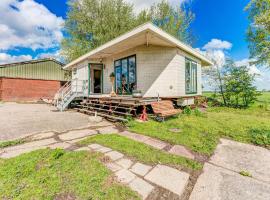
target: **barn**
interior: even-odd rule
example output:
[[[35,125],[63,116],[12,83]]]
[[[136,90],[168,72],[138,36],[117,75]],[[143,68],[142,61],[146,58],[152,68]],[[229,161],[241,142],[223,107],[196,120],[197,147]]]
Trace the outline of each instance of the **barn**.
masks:
[[[28,61],[12,63],[0,65],[0,101],[36,101],[42,99],[52,99],[57,91],[64,85],[66,81],[70,80],[70,73],[67,71],[62,69],[63,63],[51,58],[47,58],[43,59],[33,60]]]

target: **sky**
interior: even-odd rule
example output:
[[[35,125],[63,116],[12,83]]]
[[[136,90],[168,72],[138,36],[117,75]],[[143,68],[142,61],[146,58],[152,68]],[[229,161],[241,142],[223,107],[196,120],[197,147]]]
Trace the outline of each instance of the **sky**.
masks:
[[[48,57],[54,57],[59,58],[60,43],[63,38],[63,25],[66,17],[67,5],[66,0],[0,0],[0,11],[1,15],[0,20],[0,64],[20,61]],[[246,64],[250,61],[248,46],[245,35],[249,22],[244,8],[248,4],[249,0],[178,0],[167,0],[172,4],[176,6],[187,2],[190,3],[190,8],[195,15],[195,19],[191,26],[191,31],[195,37],[195,41],[193,47],[217,59],[221,66],[224,61],[226,56],[230,56],[240,65]],[[263,67],[258,67],[250,65],[250,73],[255,73],[261,75],[256,78],[256,86],[260,89],[266,89],[270,90],[270,71]],[[124,0],[133,4],[137,14],[142,8],[147,8],[159,0]]]

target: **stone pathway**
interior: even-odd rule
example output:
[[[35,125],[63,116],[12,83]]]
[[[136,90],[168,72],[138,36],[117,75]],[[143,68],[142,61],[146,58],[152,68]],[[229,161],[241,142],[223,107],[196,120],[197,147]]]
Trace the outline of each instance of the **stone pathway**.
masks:
[[[172,154],[184,157],[191,159],[195,159],[195,158],[194,154],[185,147],[180,145],[175,145],[171,146],[170,144],[160,140],[139,134],[134,133],[127,131],[117,133],[120,135],[136,141],[141,142],[150,146],[157,149],[166,151]]]
[[[214,154],[207,164],[205,163],[202,175],[198,178],[189,200],[200,200],[202,199],[213,200],[270,200],[270,151],[266,149],[252,145],[237,142],[223,139],[221,139],[221,144],[219,144]],[[246,177],[239,174],[242,170],[252,175],[252,177]]]
[[[121,153],[110,148],[102,146],[98,144],[92,144],[87,147],[78,148],[75,143],[86,138],[86,137],[98,134],[103,134],[114,133],[126,136],[137,141],[139,141],[158,149],[162,150],[168,146],[168,144],[159,140],[152,138],[128,132],[120,132],[114,125],[102,122],[102,126],[92,126],[94,127],[80,130],[73,130],[61,133],[53,132],[47,132],[36,134],[27,138],[29,142],[22,144],[5,148],[0,151],[0,158],[10,158],[39,149],[51,148],[52,149],[59,148],[77,151],[93,151],[102,153],[109,158],[109,162],[104,163],[115,175],[119,182],[127,185],[139,194],[144,199],[148,198],[153,199],[159,199],[157,192],[162,191],[162,194],[166,194],[163,199],[180,199],[189,180],[189,174],[167,166],[163,165],[150,166],[142,163],[131,160]]]
[[[115,175],[118,181],[128,186],[142,196],[142,199],[188,199],[190,188],[193,189],[189,199],[192,200],[199,200],[203,199],[212,200],[269,200],[270,192],[270,151],[266,149],[252,145],[240,143],[228,140],[222,139],[216,150],[214,155],[204,165],[203,173],[199,176],[198,180],[191,181],[194,175],[163,165],[159,164],[152,166],[132,160],[120,152],[112,150],[113,149],[97,144],[92,144],[86,147],[78,148],[75,143],[93,135],[114,133],[148,145],[154,148],[191,159],[196,159],[195,155],[183,146],[179,145],[171,145],[165,142],[146,136],[126,131],[120,132],[113,124],[106,122],[101,122],[92,127],[79,130],[74,130],[60,133],[54,132],[46,132],[34,135],[27,138],[31,142],[5,148],[0,150],[0,158],[10,158],[39,149],[50,148],[52,149],[59,148],[77,151],[90,151],[99,152],[108,157],[104,163]],[[245,177],[239,174],[242,171],[250,173],[253,177]]]
[[[141,195],[142,199],[148,198],[154,192],[156,188],[160,187],[173,193],[180,198],[184,191],[189,179],[189,174],[185,172],[163,165],[150,166],[139,162],[135,162],[126,157],[125,155],[117,151],[114,151],[111,149],[98,144],[92,144],[88,146],[89,149],[85,148],[81,148],[81,150],[90,150],[95,152],[99,152],[103,153],[110,158],[110,161],[105,163],[106,166],[113,172],[114,172],[116,177],[119,182],[128,185],[132,189],[137,192]]]

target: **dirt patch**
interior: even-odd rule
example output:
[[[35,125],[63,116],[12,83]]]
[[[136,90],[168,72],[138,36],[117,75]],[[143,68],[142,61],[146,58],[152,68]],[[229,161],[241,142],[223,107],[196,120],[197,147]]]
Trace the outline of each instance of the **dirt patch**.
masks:
[[[160,187],[156,187],[154,191],[148,196],[146,200],[169,200],[167,199],[172,200],[182,200],[180,199],[182,198],[177,195],[171,192]]]

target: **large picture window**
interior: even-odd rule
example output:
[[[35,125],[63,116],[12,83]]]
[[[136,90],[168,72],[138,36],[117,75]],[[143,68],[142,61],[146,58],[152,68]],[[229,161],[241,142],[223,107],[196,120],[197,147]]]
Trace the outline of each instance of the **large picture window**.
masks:
[[[186,86],[186,94],[193,94],[197,93],[197,63],[191,60],[186,58],[185,76]]]
[[[119,94],[131,94],[134,89],[135,91],[136,87],[136,55],[132,56],[115,61],[115,76],[116,78],[115,83],[116,93]]]

